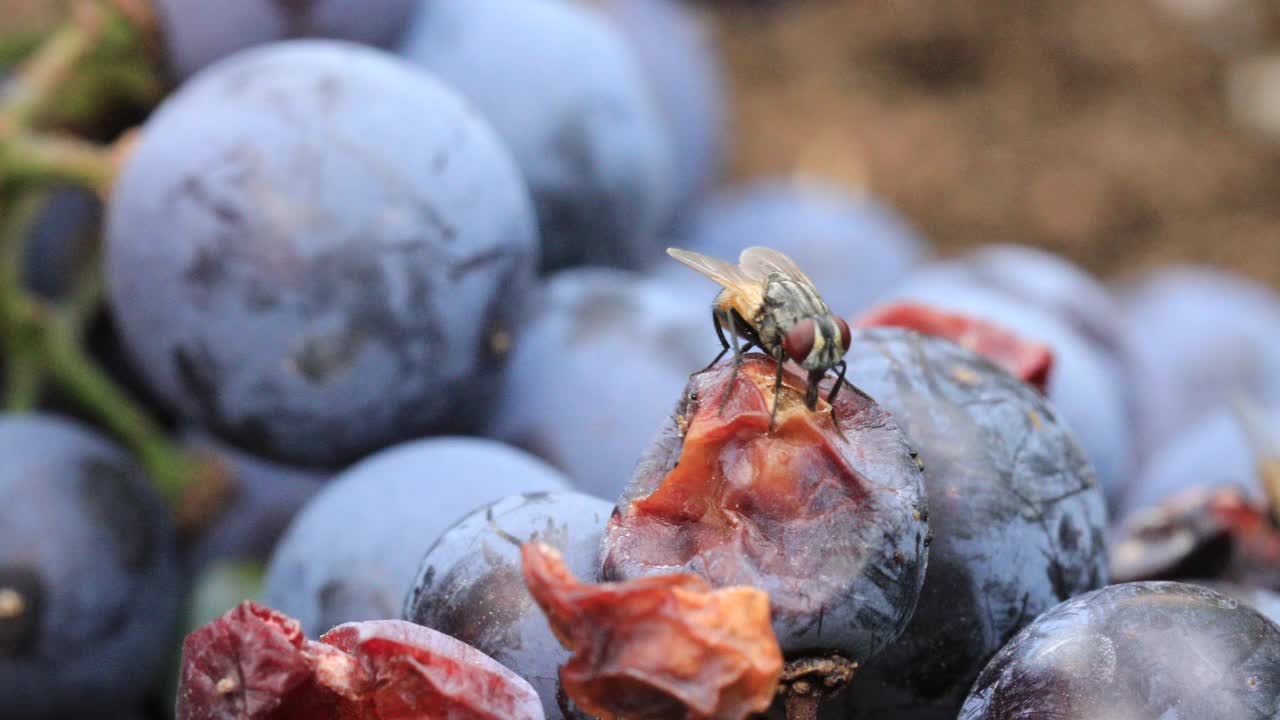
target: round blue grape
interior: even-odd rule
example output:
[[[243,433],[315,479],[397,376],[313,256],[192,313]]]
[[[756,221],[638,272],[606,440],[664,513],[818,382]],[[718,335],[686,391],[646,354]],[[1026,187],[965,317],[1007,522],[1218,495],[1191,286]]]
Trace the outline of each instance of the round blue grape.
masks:
[[[1280,716],[1280,627],[1237,600],[1203,587],[1167,581],[1118,584],[1073,598],[1042,614],[999,651],[976,680],[958,720],[1020,720],[1024,718],[1053,718],[1057,720],[1100,720],[1107,717],[1134,720],[1199,720],[1203,719],[1260,720]]]
[[[299,620],[308,636],[316,636],[343,622],[399,617],[405,596],[414,582],[421,559],[435,540],[464,514],[485,503],[516,493],[569,490],[567,479],[545,463],[500,443],[474,438],[446,437],[411,442],[381,451],[337,475],[295,518],[270,559],[264,584],[265,603]]]
[[[404,55],[463,93],[491,120],[516,157],[536,204],[542,242],[544,271],[580,264],[631,266],[660,257],[662,246],[656,235],[670,219],[674,194],[671,187],[671,144],[667,126],[633,51],[619,29],[598,9],[561,0],[473,0],[436,2],[425,0],[401,48]]]
[[[448,634],[475,647],[526,679],[539,694],[548,720],[564,716],[558,701],[558,670],[572,654],[556,639],[543,613],[528,592],[523,579],[521,544],[533,541],[548,544],[560,551],[569,570],[581,580],[592,581],[598,573],[601,538],[614,504],[580,493],[552,493],[517,494],[477,508],[448,529],[426,553],[413,587],[405,598],[404,618]]]
[[[500,402],[487,433],[527,449],[563,470],[579,489],[602,498],[616,499],[629,482],[637,461],[668,418],[692,373],[706,366],[720,349],[710,319],[711,288],[701,295],[673,283],[619,270],[580,267],[551,275],[527,320],[505,376]]]
[[[8,720],[60,717],[100,717],[135,706],[150,689],[165,666],[176,637],[180,593],[176,538],[166,510],[139,469],[124,452],[77,423],[47,415],[4,415],[0,417],[0,589],[0,714]]]
[[[183,415],[256,454],[294,464],[336,466],[408,437],[475,428],[488,413],[517,312],[531,290],[537,259],[536,227],[529,197],[515,164],[487,124],[449,89],[387,53],[339,41],[301,40],[250,50],[210,67],[168,99],[147,122],[110,198],[106,254],[109,299],[123,338],[152,386]]]
[[[746,246],[765,245],[789,255],[811,279],[833,312],[848,317],[865,309],[879,296],[889,291],[928,254],[927,245],[904,218],[869,195],[850,193],[815,179],[768,180],[719,192],[695,215],[677,245],[735,263]],[[709,304],[716,290],[713,285],[692,271],[664,258],[660,271],[702,291]]]
[[[1280,407],[1280,299],[1273,290],[1234,274],[1203,267],[1173,266],[1133,279],[1121,291],[1125,328],[1125,357],[1130,380],[1135,389],[1136,424],[1140,454],[1144,458],[1158,451],[1174,436],[1239,394],[1265,407]]]
[[[1052,348],[1054,359],[1047,390],[1048,397],[1082,448],[1112,503],[1116,501],[1131,476],[1134,460],[1124,374],[1114,356],[1093,346],[1073,327],[1052,313],[1023,299],[966,277],[944,265],[923,267],[892,291],[891,298],[913,300],[982,318],[1011,330],[1028,340],[1042,343]]]
[[[252,46],[298,37],[325,37],[378,45],[389,45],[399,37],[416,8],[415,0],[225,0],[214,2],[206,0],[155,0],[154,7],[163,39],[167,64],[177,77],[185,78],[215,61]]]
[[[672,179],[676,201],[675,213],[678,219],[684,219],[718,178],[723,165],[729,112],[724,79],[711,29],[680,0],[594,0],[613,16],[631,42],[670,129],[673,154]]]

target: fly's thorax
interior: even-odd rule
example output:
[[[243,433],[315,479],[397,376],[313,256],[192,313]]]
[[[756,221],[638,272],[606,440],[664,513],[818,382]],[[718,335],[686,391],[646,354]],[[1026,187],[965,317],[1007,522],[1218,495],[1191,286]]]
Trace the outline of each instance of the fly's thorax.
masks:
[[[764,302],[757,319],[757,329],[768,351],[780,347],[787,332],[803,319],[830,316],[830,310],[812,287],[775,274],[768,279],[763,296]]]

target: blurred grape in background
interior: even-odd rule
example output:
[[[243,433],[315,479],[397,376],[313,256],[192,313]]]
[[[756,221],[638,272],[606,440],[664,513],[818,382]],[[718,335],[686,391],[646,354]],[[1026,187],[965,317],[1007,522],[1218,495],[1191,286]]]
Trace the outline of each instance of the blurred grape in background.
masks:
[[[554,680],[562,654],[518,583],[518,543],[488,515],[501,497],[533,492],[516,534],[592,538],[662,427],[686,431],[684,387],[720,350],[709,311],[720,287],[664,255],[671,245],[735,262],[743,248],[764,244],[794,257],[835,314],[850,321],[904,299],[960,320],[918,327],[988,356],[922,373],[921,417],[991,404],[983,377],[1013,384],[1037,409],[1024,417],[1028,437],[1049,431],[1106,493],[1111,568],[1163,568],[1149,579],[1224,583],[1247,604],[1280,586],[1280,100],[1280,9],[1262,0],[941,0],[925,4],[848,0],[0,0],[0,559],[0,719],[173,716],[180,637],[248,596],[264,599],[315,635],[340,622],[398,618],[403,599],[441,591],[426,551],[453,526],[448,560],[487,601],[438,623],[457,635],[518,628],[537,648],[510,661],[533,678],[549,717],[582,717]],[[1101,520],[1093,510],[1049,524],[1021,493],[992,492],[989,473],[1035,478],[1054,471],[1003,438],[1011,420],[958,452],[944,422],[914,457],[963,457],[972,488],[936,480],[931,598],[972,598],[927,606],[928,635],[904,635],[882,655],[873,702],[911,719],[952,720],[960,710],[961,682],[996,653],[999,637],[968,643],[959,614],[984,605],[1005,638],[1028,626],[1047,603],[1076,592],[1056,560],[1036,577],[979,587],[944,570],[1006,560],[1013,551],[989,541],[959,542],[986,507],[1030,524],[1058,547],[1104,556]],[[1053,360],[1033,390],[988,363],[1028,349]],[[932,680],[885,668],[910,645],[947,665]],[[704,532],[718,523],[695,482],[680,508]],[[797,521],[766,492],[746,495],[783,530]],[[593,583],[594,545],[583,540],[568,560],[583,582]],[[479,582],[496,566],[515,589]]]

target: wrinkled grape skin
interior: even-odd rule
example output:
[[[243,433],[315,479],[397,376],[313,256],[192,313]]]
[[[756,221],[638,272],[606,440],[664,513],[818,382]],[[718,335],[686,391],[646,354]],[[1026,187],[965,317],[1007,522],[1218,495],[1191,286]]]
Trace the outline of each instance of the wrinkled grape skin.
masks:
[[[283,0],[223,0],[219,2],[204,0],[153,0],[165,47],[165,58],[169,68],[178,78],[185,78],[217,60],[254,45],[301,37],[325,37],[386,46],[398,37],[416,9],[416,0],[309,0],[302,2]]]
[[[619,497],[648,443],[667,418],[693,370],[706,366],[720,347],[710,327],[709,305],[712,291],[709,286],[698,291],[625,271],[582,267],[558,272],[548,279],[521,326],[520,339],[511,356],[499,402],[486,434],[525,448],[563,470],[579,490],[611,500]]]
[[[166,508],[151,489],[144,474],[124,452],[81,425],[49,415],[1,415],[0,424],[0,588],[18,589],[26,607],[18,619],[0,620],[0,715],[9,720],[106,716],[135,706],[163,671],[176,637],[180,588],[175,535]]]
[[[673,181],[676,197],[675,220],[686,219],[718,177],[724,160],[729,110],[723,70],[718,63],[719,51],[709,28],[679,0],[594,0],[616,20],[635,51],[670,129],[673,154]]]
[[[476,428],[490,410],[517,310],[532,287],[537,251],[533,210],[516,166],[491,129],[455,92],[391,55],[348,43],[304,39],[249,50],[209,67],[168,98],[148,121],[115,186],[108,208],[105,269],[110,303],[122,336],[153,388],[186,417],[255,454],[298,465],[340,466],[399,440]]]
[[[542,267],[545,272],[579,264],[631,267],[660,258],[662,245],[657,233],[671,218],[671,146],[668,129],[634,52],[618,27],[603,13],[587,4],[548,0],[473,0],[440,2],[423,0],[417,17],[401,45],[401,54],[461,92],[492,122],[517,159],[534,198],[542,242]]]
[[[792,420],[800,428],[811,427],[815,439],[803,451],[764,437],[772,395],[772,381],[767,395],[744,377],[738,379],[731,402],[719,418],[742,427],[712,457],[722,472],[734,477],[723,497],[730,538],[697,520],[672,520],[634,507],[656,491],[681,459],[685,444],[680,423],[700,423],[700,408],[714,418],[733,366],[725,362],[693,376],[675,413],[643,456],[605,534],[601,578],[612,581],[682,571],[705,577],[715,586],[750,585],[768,592],[778,641],[788,658],[839,652],[852,662],[865,662],[899,634],[911,615],[927,561],[928,524],[920,466],[892,416],[863,395],[848,390],[835,401],[845,441],[839,439],[827,413],[809,413]],[[751,466],[746,442],[766,452],[773,447],[790,454],[785,463],[811,462],[793,473],[781,473],[767,466]],[[767,496],[780,491],[785,476],[800,484],[785,494],[798,505],[796,517],[782,517]],[[773,377],[775,362],[759,353],[747,355],[741,372]],[[804,378],[789,375],[786,384],[803,392]],[[763,494],[744,492],[748,481]],[[707,547],[697,545],[703,537],[711,538]]]
[[[443,532],[466,513],[483,504],[515,493],[570,490],[567,478],[537,459],[500,443],[472,438],[442,437],[401,444],[366,458],[334,478],[297,516],[281,540],[267,568],[263,596],[267,603],[298,619],[307,633],[314,636],[342,622],[399,617],[407,591],[412,587],[422,557]]]
[[[849,376],[893,415],[923,459],[933,537],[924,587],[912,621],[897,641],[855,676],[848,698],[849,718],[953,719],[968,687],[990,655],[1037,614],[1071,596],[1100,586],[1106,581],[1105,518],[1102,495],[1086,459],[1053,408],[1035,390],[976,355],[952,343],[903,330],[887,329],[856,332],[847,359]]]
[[[536,540],[558,549],[575,576],[593,579],[598,572],[601,535],[614,505],[580,493],[554,492],[511,496],[476,509],[444,533],[428,551],[405,602],[403,618],[453,636],[495,659],[528,681],[539,694],[547,719],[563,717],[557,698],[559,667],[571,656],[554,635],[523,581],[520,544]]]
[[[761,244],[785,253],[795,261],[813,281],[827,304],[837,314],[848,318],[868,308],[879,297],[890,291],[930,253],[926,242],[904,217],[872,196],[848,192],[813,178],[766,180],[720,190],[709,198],[675,239],[678,246],[735,262],[743,248]],[[687,268],[664,258],[657,271],[705,293],[709,302],[715,291],[706,279]]]
[[[1133,720],[1271,719],[1280,714],[1280,628],[1252,609],[1224,595],[1193,585],[1157,582],[1116,585],[1074,598],[1044,613],[1000,651],[979,676],[958,720],[1012,720],[1024,718],[1053,718],[1057,720],[1099,720],[1106,717]]]

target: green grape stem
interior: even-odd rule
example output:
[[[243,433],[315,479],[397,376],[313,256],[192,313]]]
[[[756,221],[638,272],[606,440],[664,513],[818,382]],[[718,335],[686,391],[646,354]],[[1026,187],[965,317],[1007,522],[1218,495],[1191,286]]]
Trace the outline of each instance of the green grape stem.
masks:
[[[97,145],[72,135],[47,132],[39,124],[57,109],[61,94],[114,58],[131,71],[115,90],[133,95],[158,95],[159,77],[146,47],[148,31],[122,0],[107,4],[94,0],[81,0],[74,5],[71,18],[41,42],[0,89],[0,277],[0,329],[5,357],[5,401],[9,410],[32,410],[46,381],[58,385],[133,452],[174,511],[180,528],[191,531],[207,522],[224,506],[235,486],[222,464],[210,455],[182,449],[146,411],[100,367],[84,348],[84,331],[90,319],[101,305],[103,290],[100,262],[93,262],[77,276],[68,297],[56,303],[31,295],[21,273],[27,242],[51,182],[69,182],[86,186],[106,199],[116,172],[116,147]]]

